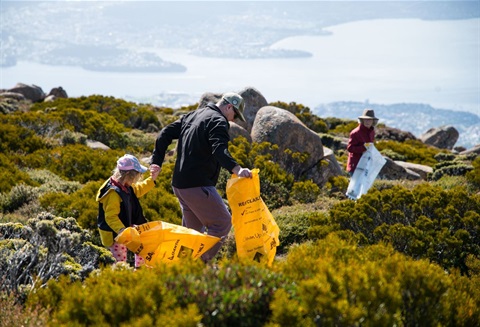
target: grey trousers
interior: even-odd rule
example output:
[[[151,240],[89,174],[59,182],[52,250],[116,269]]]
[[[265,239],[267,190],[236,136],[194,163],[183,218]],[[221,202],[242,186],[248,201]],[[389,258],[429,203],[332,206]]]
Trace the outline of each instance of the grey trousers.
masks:
[[[190,228],[202,233],[206,232],[209,235],[223,238],[218,243],[205,253],[203,254],[202,259],[205,262],[210,261],[218,252],[223,244],[224,238],[230,231],[232,226],[231,215],[221,197],[214,186],[199,187],[183,189],[173,188],[174,193],[179,200],[183,215],[181,224],[185,227]]]

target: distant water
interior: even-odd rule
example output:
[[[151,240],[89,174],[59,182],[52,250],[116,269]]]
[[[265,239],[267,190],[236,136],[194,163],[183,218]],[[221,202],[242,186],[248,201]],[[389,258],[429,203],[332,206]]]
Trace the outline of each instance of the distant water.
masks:
[[[48,66],[20,61],[15,67],[1,69],[0,88],[11,88],[18,82],[39,85],[47,94],[52,87],[62,86],[71,97],[95,94],[109,95],[121,98],[146,98],[162,93],[183,93],[196,100],[204,92],[222,92],[252,86],[261,92],[269,102],[275,101],[298,102],[313,108],[319,104],[337,101],[366,101],[383,104],[402,103],[425,103],[437,108],[467,111],[480,115],[480,19],[437,21],[425,21],[414,19],[369,20],[337,25],[327,29],[333,34],[326,36],[300,36],[287,38],[271,46],[277,48],[305,50],[313,54],[311,58],[288,59],[226,59],[194,57],[184,50],[172,49],[152,49],[165,60],[181,63],[187,67],[187,73],[116,73],[94,72],[72,67]]]

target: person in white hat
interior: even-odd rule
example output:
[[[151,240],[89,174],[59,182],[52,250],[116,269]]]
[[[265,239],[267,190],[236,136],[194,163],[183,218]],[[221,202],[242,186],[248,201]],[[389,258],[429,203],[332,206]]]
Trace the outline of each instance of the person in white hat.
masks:
[[[147,179],[140,181],[141,176],[148,170],[146,166],[141,165],[137,158],[131,154],[127,154],[118,159],[116,167],[113,172],[111,177],[100,187],[97,193],[96,200],[99,204],[99,210],[97,218],[97,222],[102,244],[111,251],[117,262],[125,262],[127,259],[127,249],[125,245],[114,242],[115,238],[124,228],[142,224],[147,222],[145,218],[138,198],[146,194],[154,187],[156,179],[160,171],[159,167],[154,167],[150,166],[150,175]],[[135,254],[135,268],[140,267],[144,262],[143,258]]]
[[[232,226],[230,213],[216,188],[221,167],[241,177],[252,177],[250,169],[241,167],[231,155],[228,150],[229,134],[229,122],[237,118],[246,121],[243,115],[244,107],[244,100],[239,94],[228,92],[216,103],[209,103],[204,107],[195,110],[163,128],[157,137],[152,157],[152,166],[161,167],[168,147],[174,139],[178,140],[177,145],[177,156],[172,181],[173,191],[179,200],[182,211],[182,225],[200,232],[205,232],[209,235],[222,238],[223,239],[201,257],[204,262],[210,261],[221,248],[224,237],[228,235]]]
[[[375,116],[374,110],[370,109],[365,109],[362,115],[358,117],[359,125],[354,129],[350,133],[348,142],[347,147],[348,154],[347,167],[347,171],[351,177],[354,172],[356,167],[363,153],[367,150],[367,146],[374,143],[375,135],[375,130],[374,128],[379,120]]]

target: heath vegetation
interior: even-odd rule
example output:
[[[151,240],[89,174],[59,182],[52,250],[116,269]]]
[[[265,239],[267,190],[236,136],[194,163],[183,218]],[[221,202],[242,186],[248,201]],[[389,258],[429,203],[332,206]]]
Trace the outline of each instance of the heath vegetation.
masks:
[[[458,155],[428,146],[417,140],[379,140],[375,145],[388,158],[431,166],[433,171],[425,181],[377,180],[369,191],[356,202],[344,197],[348,184],[347,175],[333,177],[322,187],[281,168],[278,160],[289,160],[292,165],[306,160],[303,154],[286,151],[279,159],[275,144],[250,142],[239,136],[230,143],[230,152],[242,166],[260,169],[261,195],[280,228],[280,245],[272,268],[253,262],[244,262],[236,257],[233,230],[214,265],[186,259],[183,263],[133,271],[131,258],[124,264],[115,264],[111,253],[101,246],[96,224],[98,206],[95,200],[96,190],[110,176],[117,159],[125,153],[131,153],[142,159],[149,159],[158,130],[184,113],[195,109],[196,105],[177,109],[163,108],[96,95],[34,104],[0,99],[0,255],[0,326],[374,326],[474,326],[480,319],[480,157]],[[173,144],[164,164],[155,189],[141,199],[146,219],[181,224],[181,211],[170,185],[175,155]],[[340,142],[356,125],[355,121],[317,117],[301,104],[276,102],[270,104],[290,111],[321,137],[324,144],[332,149],[338,162],[345,168],[346,154]],[[223,169],[217,187],[226,202],[225,189],[229,174]],[[108,146],[101,149],[88,146],[89,139]]]

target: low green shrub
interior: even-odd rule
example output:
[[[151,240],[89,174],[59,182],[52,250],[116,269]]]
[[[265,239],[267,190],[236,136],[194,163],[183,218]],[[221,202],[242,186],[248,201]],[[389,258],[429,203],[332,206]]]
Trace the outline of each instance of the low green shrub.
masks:
[[[263,200],[270,210],[291,204],[290,198],[290,194],[294,181],[294,176],[281,168],[279,164],[272,160],[273,155],[276,151],[278,147],[267,142],[255,143],[250,144],[244,137],[238,137],[230,143],[229,149],[233,156],[241,166],[251,168],[259,168],[261,195]],[[221,196],[226,200],[226,184],[231,175],[224,170],[222,170],[217,184],[217,188]],[[286,153],[283,155],[292,157],[300,154]],[[302,159],[292,159],[292,161],[297,161]]]
[[[285,285],[286,289],[292,288],[282,275],[256,265],[248,266],[233,262],[215,269],[210,266],[206,266],[200,261],[186,261],[181,264],[169,265],[160,265],[152,269],[140,269],[134,273],[128,268],[115,267],[102,269],[98,274],[92,274],[82,282],[73,282],[63,277],[57,282],[51,281],[46,288],[38,289],[28,298],[28,304],[39,304],[46,308],[52,308],[51,319],[59,324],[106,325],[135,325],[138,320],[148,321],[150,326],[165,326],[165,317],[169,317],[169,326],[198,326],[200,323],[205,326],[263,326],[267,321],[270,310],[269,305],[274,293],[279,286]]]
[[[344,143],[343,139],[330,134],[320,133],[319,132],[323,146],[329,148],[334,151],[344,148],[343,141]]]
[[[122,150],[104,150],[92,149],[83,145],[75,144],[77,145],[69,145],[62,147],[56,148],[46,153],[41,154],[46,162],[41,166],[35,168],[45,168],[57,175],[71,181],[76,181],[83,184],[92,181],[96,181],[103,180],[109,177],[116,165],[116,161],[127,152]]]
[[[2,140],[0,143],[0,153],[7,154],[11,152],[24,153],[30,153],[40,149],[50,148],[48,144],[42,137],[35,134],[35,132],[21,125],[20,122],[16,123],[11,123],[5,118],[0,118],[0,122],[2,122],[2,128],[0,128],[0,139]]]
[[[311,220],[320,213],[314,212],[313,213],[307,212],[300,212],[298,213],[293,213],[277,214],[274,218],[280,230],[279,234],[279,238],[280,244],[277,248],[277,255],[283,255],[287,253],[289,248],[295,244],[300,244],[308,240],[308,231],[311,225]]]
[[[336,136],[339,136],[347,138],[349,137],[350,132],[358,126],[358,122],[356,121],[345,119],[331,118],[327,118],[326,121],[329,127],[329,131],[328,129],[329,134],[332,134]]]
[[[329,232],[337,230],[349,230],[354,232],[362,244],[375,244],[381,242],[389,242],[399,251],[416,258],[427,258],[439,264],[446,269],[458,268],[464,273],[469,273],[465,264],[465,259],[469,254],[480,255],[480,197],[476,195],[470,196],[464,186],[445,191],[428,183],[422,183],[410,190],[398,185],[382,190],[372,189],[355,202],[350,200],[342,201],[336,204],[330,212],[330,221],[319,222],[317,229],[319,237],[324,237]]]
[[[435,186],[440,188],[444,190],[450,190],[459,187],[465,187],[469,194],[471,194],[475,193],[472,187],[469,185],[465,176],[457,176],[443,175],[442,177],[435,181],[430,181],[431,184]]]
[[[434,156],[434,157],[438,162],[451,161],[455,159],[456,157],[456,155],[452,153],[451,153],[440,152],[435,155]]]
[[[469,184],[473,186],[477,191],[480,191],[480,156],[479,156],[472,162],[473,170],[470,171],[465,174],[466,178]]]
[[[117,122],[128,128],[146,129],[151,123],[159,128],[161,126],[153,107],[149,105],[138,104],[109,96],[93,95],[86,97],[84,96],[76,98],[61,98],[57,99],[53,102],[47,103],[37,103],[32,106],[30,110],[35,111],[40,111],[48,113],[56,112],[62,115],[68,112],[88,112],[100,114],[98,117],[106,115],[112,118]]]
[[[80,189],[82,186],[79,182],[75,181],[68,181],[53,173],[49,170],[43,169],[36,170],[28,170],[27,173],[33,181],[37,182],[40,185],[37,189],[37,193],[40,195],[49,192],[60,192],[70,194]]]
[[[17,102],[16,100],[0,97],[0,114],[9,114],[14,112],[18,109],[17,106]]]
[[[439,180],[442,176],[446,175],[451,176],[465,176],[469,172],[473,170],[473,167],[467,164],[455,161],[443,161],[433,167],[433,171],[428,177],[429,179],[434,181]]]
[[[395,161],[406,161],[406,156],[399,154],[394,151],[390,149],[385,149],[380,152],[382,155],[387,157]]]
[[[320,194],[320,187],[311,180],[307,180],[305,181],[300,181],[293,184],[292,190],[290,194],[291,199],[298,202],[303,203],[310,203],[315,202]]]
[[[438,163],[435,157],[441,150],[435,148],[427,145],[422,142],[418,140],[406,140],[405,142],[401,142],[390,140],[380,140],[374,143],[376,147],[382,154],[384,150],[385,151],[398,158],[402,158],[406,161],[429,166],[433,166]]]
[[[60,145],[77,144],[81,144],[86,145],[87,139],[87,135],[84,134],[79,132],[74,132],[70,130],[66,129],[58,133],[58,136]]]
[[[163,326],[167,321],[169,326],[310,326],[354,326],[358,325],[389,326],[473,326],[480,317],[479,259],[471,256],[466,260],[471,267],[471,277],[452,272],[447,274],[441,267],[426,260],[415,260],[397,252],[390,246],[382,244],[358,246],[354,240],[343,239],[331,233],[326,239],[294,245],[284,259],[275,261],[273,267],[268,268],[255,263],[224,259],[212,265],[198,261],[186,260],[177,264],[160,264],[153,268],[143,268],[134,272],[128,265],[119,264],[97,270],[84,279],[73,279],[65,276],[52,280],[42,287],[37,284],[27,299],[25,309],[40,308],[40,313],[50,309],[47,324],[64,325],[136,325]]]
[[[106,113],[76,108],[65,108],[62,110],[56,107],[43,111],[18,112],[13,115],[9,115],[8,120],[9,124],[19,125],[25,130],[39,138],[57,138],[62,139],[62,135],[66,134],[66,129],[72,132],[71,136],[82,134],[89,138],[103,143],[113,148],[124,148],[126,144],[125,139],[122,133],[130,129]],[[71,143],[74,139],[67,135],[66,142]],[[39,149],[38,145],[37,148],[30,151],[29,152]],[[24,135],[29,139],[30,135]],[[33,107],[40,105],[36,103]]]
[[[60,218],[47,213],[43,213],[29,220],[27,225],[7,223],[0,225],[0,234],[3,238],[0,242],[0,274],[3,278],[0,291],[12,292],[18,295],[20,299],[25,298],[33,285],[39,286],[62,275],[67,275],[71,280],[83,279],[91,272],[102,265],[114,263],[114,259],[108,250],[102,247],[95,246],[91,241],[91,236],[87,231],[80,228],[74,218]]]
[[[80,226],[93,232],[96,232],[97,226],[98,203],[95,200],[96,193],[101,185],[101,181],[87,183],[81,188],[72,193],[52,191],[39,197],[39,203],[44,210],[53,214],[54,215],[65,218],[71,217],[75,218]]]
[[[0,212],[5,213],[12,212],[24,205],[37,198],[37,195],[34,187],[20,183],[22,184],[17,184],[12,188],[8,194],[4,193],[0,193]]]
[[[349,183],[349,179],[345,176],[332,176],[325,185],[324,188],[328,193],[330,195],[338,195],[342,197],[340,198],[343,198],[348,188]]]
[[[13,187],[17,184],[24,184],[32,186],[38,186],[38,182],[34,180],[25,172],[19,169],[16,165],[14,161],[9,158],[6,154],[0,152],[0,168],[3,172],[0,176],[0,194],[10,192]]]
[[[127,143],[123,133],[127,130],[123,125],[112,119],[111,115],[104,113],[100,113],[78,109],[67,109],[63,111],[54,111],[48,114],[55,118],[52,118],[62,122],[64,127],[70,128],[75,132],[83,133],[90,139],[101,142],[112,148],[125,148]]]
[[[19,222],[25,225],[31,217],[35,217],[45,211],[41,207],[37,198],[36,198],[26,203],[25,203],[13,212],[5,214],[6,217],[9,217],[4,221],[11,222]]]
[[[478,275],[471,279],[455,274],[449,275],[440,267],[425,260],[414,260],[396,252],[390,246],[380,245],[357,247],[354,242],[343,240],[332,234],[325,239],[314,243],[305,243],[291,249],[285,260],[280,262],[278,270],[296,282],[296,292],[286,292],[280,289],[271,303],[272,313],[271,323],[280,326],[413,326],[465,326],[474,324],[480,317]]]
[[[125,137],[127,146],[131,148],[136,152],[141,153],[148,152],[152,152],[155,144],[156,138],[156,133],[150,133],[148,134],[136,129],[130,131],[123,134]]]

